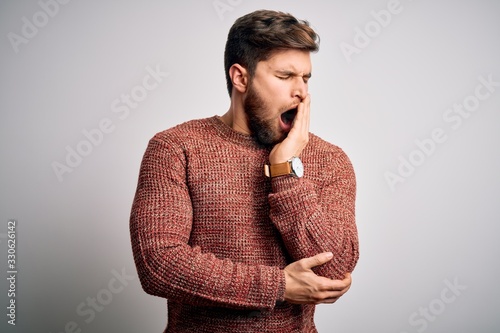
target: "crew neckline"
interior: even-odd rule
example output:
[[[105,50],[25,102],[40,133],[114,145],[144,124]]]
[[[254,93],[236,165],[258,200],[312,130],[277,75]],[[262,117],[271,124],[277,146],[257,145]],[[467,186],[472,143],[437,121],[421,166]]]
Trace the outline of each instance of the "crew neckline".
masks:
[[[242,133],[235,130],[226,124],[219,115],[215,115],[214,117],[208,118],[211,122],[214,127],[219,133],[223,138],[234,143],[248,147],[259,149],[266,149],[266,147],[258,143],[251,135]]]

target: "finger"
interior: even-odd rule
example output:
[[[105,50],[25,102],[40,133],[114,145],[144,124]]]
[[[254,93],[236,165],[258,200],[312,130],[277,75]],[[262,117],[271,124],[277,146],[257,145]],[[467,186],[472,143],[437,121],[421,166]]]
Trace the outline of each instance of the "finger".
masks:
[[[318,302],[315,303],[317,304],[332,304],[336,302],[340,297],[336,297],[332,298],[328,298]]]
[[[344,288],[346,292],[350,287],[352,283],[352,277],[351,273],[346,273],[346,275],[344,279],[341,281],[347,286]]]
[[[342,280],[333,280],[333,281],[335,285],[334,290],[337,290],[342,292],[343,293],[347,292],[348,291],[351,285],[352,281],[350,274],[345,276],[348,276]]]
[[[335,301],[345,294],[344,293],[343,291],[335,290],[337,291],[330,290],[326,290],[328,291],[323,291],[319,292],[315,295],[316,301],[316,302],[320,302],[325,303]]]
[[[323,252],[312,257],[306,258],[305,258],[301,260],[304,268],[309,269],[323,264],[329,261],[333,258],[333,256],[332,252]]]
[[[323,285],[318,289],[326,293],[325,298],[334,297],[338,297],[342,295],[347,292],[350,288],[351,282],[350,278],[342,280],[334,280],[322,277],[317,278],[323,280],[316,280]]]
[[[310,94],[308,94],[304,100],[304,124],[305,130],[308,134],[309,131],[310,123],[310,105],[311,101]]]
[[[297,109],[297,113],[294,124],[299,131],[300,131],[302,135],[307,135],[309,131],[310,115],[310,95],[307,95],[300,103]]]
[[[347,292],[350,288],[350,284],[345,287],[341,289],[338,289],[339,296],[341,296]]]

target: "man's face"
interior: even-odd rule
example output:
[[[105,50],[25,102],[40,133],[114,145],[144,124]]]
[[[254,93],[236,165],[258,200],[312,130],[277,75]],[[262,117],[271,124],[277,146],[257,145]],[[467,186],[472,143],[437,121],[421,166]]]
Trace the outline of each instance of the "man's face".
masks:
[[[248,87],[247,94],[244,101],[244,107],[247,117],[248,127],[250,131],[261,144],[272,146],[284,140],[292,127],[298,104],[308,95],[308,80],[311,75],[311,66],[310,55],[309,51],[291,50],[285,50],[274,53],[268,60],[259,62],[256,67],[255,74]]]

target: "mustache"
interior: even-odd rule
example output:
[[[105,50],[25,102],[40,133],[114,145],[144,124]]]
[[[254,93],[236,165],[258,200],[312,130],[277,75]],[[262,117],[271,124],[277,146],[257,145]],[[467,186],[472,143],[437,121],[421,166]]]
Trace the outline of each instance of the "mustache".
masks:
[[[294,102],[285,107],[280,110],[280,113],[282,113],[297,109],[299,105],[302,101],[303,100],[298,100]]]

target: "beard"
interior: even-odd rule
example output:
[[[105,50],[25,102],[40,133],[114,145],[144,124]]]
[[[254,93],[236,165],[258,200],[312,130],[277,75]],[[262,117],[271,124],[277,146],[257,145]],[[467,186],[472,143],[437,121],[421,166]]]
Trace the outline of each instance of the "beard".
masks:
[[[257,142],[265,146],[272,146],[284,140],[287,134],[279,130],[279,128],[272,119],[265,119],[264,116],[266,108],[265,103],[263,100],[255,90],[251,84],[248,86],[248,94],[244,102],[244,108],[247,118],[247,124],[252,136],[256,139]]]

